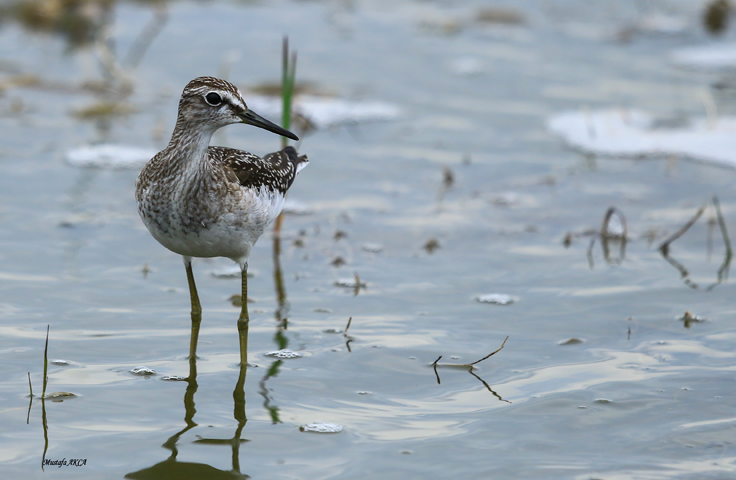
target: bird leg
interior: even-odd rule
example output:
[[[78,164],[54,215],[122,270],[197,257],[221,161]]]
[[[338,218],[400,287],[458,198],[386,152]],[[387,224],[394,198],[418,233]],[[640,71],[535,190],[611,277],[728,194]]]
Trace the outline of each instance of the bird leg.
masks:
[[[247,366],[248,337],[249,323],[248,305],[247,284],[247,276],[248,262],[241,263],[241,286],[242,290],[241,295],[242,306],[241,307],[241,312],[237,322],[240,344],[241,367]]]
[[[191,306],[191,317],[192,323],[190,339],[190,349],[189,358],[191,359],[196,358],[196,353],[199,333],[202,315],[202,311],[194,279],[191,263],[191,257],[183,257],[186,270],[190,294]]]

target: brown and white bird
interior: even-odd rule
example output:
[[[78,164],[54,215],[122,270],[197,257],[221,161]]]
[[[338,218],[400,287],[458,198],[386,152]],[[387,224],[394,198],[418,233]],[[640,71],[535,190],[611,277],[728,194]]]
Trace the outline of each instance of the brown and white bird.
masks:
[[[168,249],[183,256],[189,285],[192,309],[193,334],[197,333],[201,309],[191,266],[192,257],[228,257],[241,266],[242,290],[241,294],[242,306],[238,325],[241,336],[241,353],[244,332],[247,347],[248,314],[247,309],[247,269],[251,249],[266,228],[281,212],[285,196],[297,173],[308,164],[307,156],[298,156],[293,146],[261,157],[241,150],[208,145],[215,130],[230,124],[243,123],[262,128],[294,140],[299,140],[293,133],[263,118],[248,108],[237,87],[229,82],[213,77],[199,77],[188,83],[181,96],[176,124],[168,146],[152,158],[143,168],[136,181],[136,198],[141,219],[155,239]],[[190,355],[195,355],[196,341],[193,337]]]

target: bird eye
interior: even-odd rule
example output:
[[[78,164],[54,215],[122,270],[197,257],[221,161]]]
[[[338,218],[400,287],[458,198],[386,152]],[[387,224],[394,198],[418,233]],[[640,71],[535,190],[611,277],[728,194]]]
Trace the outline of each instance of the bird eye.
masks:
[[[214,92],[209,92],[205,97],[206,102],[211,105],[213,106],[217,106],[221,104],[222,103],[222,99],[220,95]]]

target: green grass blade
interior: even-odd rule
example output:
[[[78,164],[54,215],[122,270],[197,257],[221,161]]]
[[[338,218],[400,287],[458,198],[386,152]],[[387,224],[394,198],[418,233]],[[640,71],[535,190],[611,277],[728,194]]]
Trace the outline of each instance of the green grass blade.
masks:
[[[288,130],[291,128],[292,102],[295,87],[296,67],[297,56],[295,52],[290,55],[288,37],[284,37],[282,45],[282,86],[281,90],[282,102],[282,127]],[[282,148],[288,145],[288,139],[282,136]]]

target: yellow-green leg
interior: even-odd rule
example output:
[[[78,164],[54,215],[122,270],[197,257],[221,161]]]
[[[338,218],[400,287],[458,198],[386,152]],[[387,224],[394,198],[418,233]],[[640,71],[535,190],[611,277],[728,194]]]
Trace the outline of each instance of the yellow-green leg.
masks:
[[[183,257],[185,265],[190,293],[191,309],[191,317],[192,323],[190,341],[190,347],[189,358],[192,359],[196,358],[196,353],[199,333],[202,315],[202,310],[197,291],[191,264],[191,257]]]
[[[236,431],[232,440],[232,465],[234,471],[240,473],[239,449],[241,444],[241,435],[247,421],[245,408],[246,404],[244,386],[246,379],[247,365],[241,362],[239,377],[233,394],[234,402],[234,417],[238,423]]]
[[[241,312],[237,323],[238,327],[240,346],[241,367],[247,366],[248,338],[249,321],[248,308],[247,281],[247,273],[248,265],[246,261],[245,263],[241,264],[241,299],[242,301]]]

